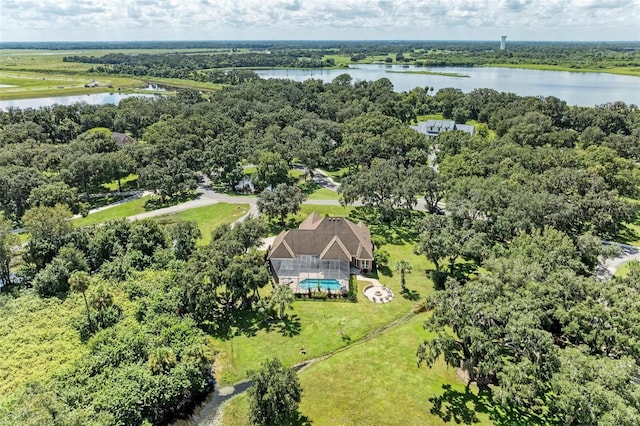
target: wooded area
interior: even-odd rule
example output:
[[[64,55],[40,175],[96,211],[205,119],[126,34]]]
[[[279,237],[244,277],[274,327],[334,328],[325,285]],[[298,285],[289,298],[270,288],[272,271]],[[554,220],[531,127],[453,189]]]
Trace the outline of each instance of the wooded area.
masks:
[[[424,326],[436,335],[419,346],[418,360],[431,366],[440,357],[482,388],[489,386],[495,404],[525,423],[531,415],[551,424],[640,424],[640,392],[637,379],[640,362],[639,271],[602,283],[592,278],[598,257],[610,250],[601,240],[625,241],[634,238],[627,224],[635,220],[640,179],[640,113],[636,106],[618,102],[591,108],[571,107],[558,98],[524,97],[482,88],[469,93],[447,88],[433,94],[425,87],[397,94],[388,79],[353,82],[346,73],[330,83],[242,78],[205,98],[196,90],[182,90],[174,97],[124,99],[118,106],[76,105],[0,111],[0,205],[5,215],[0,224],[0,271],[5,282],[0,299],[0,310],[19,311],[22,302],[75,299],[85,311],[72,324],[82,342],[75,361],[60,371],[23,379],[0,400],[0,414],[10,422],[23,424],[64,423],[126,424],[163,423],[183,414],[209,389],[214,352],[211,338],[230,339],[232,324],[286,324],[283,307],[291,303],[290,295],[267,291],[268,277],[263,254],[254,248],[275,222],[259,218],[216,229],[209,245],[196,246],[199,230],[189,221],[164,228],[154,220],[114,220],[98,226],[74,227],[69,218],[89,208],[90,195],[104,191],[103,185],[136,174],[139,187],[155,191],[159,204],[186,196],[204,176],[218,189],[231,191],[246,174],[246,165],[255,165],[254,183],[264,205],[280,193],[289,201],[305,189],[288,175],[292,168],[335,170],[342,204],[362,203],[354,215],[372,225],[379,245],[390,243],[393,233],[405,233],[414,250],[433,263],[430,273],[435,289],[423,307],[432,313]],[[458,131],[446,132],[431,140],[408,126],[429,113],[477,125],[474,136]],[[15,280],[8,270],[16,241],[9,229],[22,225],[30,232]],[[120,146],[111,132],[126,133],[137,141]],[[289,211],[268,214],[284,223]],[[425,199],[425,210],[415,211],[418,200]],[[415,375],[430,373],[416,368]]]

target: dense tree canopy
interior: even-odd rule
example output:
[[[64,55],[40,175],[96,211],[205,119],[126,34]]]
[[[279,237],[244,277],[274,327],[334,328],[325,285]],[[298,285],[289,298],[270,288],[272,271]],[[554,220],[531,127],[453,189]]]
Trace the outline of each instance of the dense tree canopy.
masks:
[[[217,188],[232,188],[244,177],[258,187],[260,212],[283,223],[301,207],[307,185],[292,177],[319,167],[337,172],[342,203],[364,204],[373,224],[403,225],[403,233],[433,264],[437,289],[426,305],[432,312],[426,325],[435,338],[425,341],[419,351],[420,360],[431,366],[441,355],[449,365],[464,370],[470,380],[490,387],[497,403],[509,408],[535,409],[551,421],[569,424],[634,424],[638,422],[637,370],[640,360],[637,270],[627,278],[598,283],[591,276],[604,239],[620,239],[637,212],[632,198],[639,196],[640,116],[637,107],[621,103],[571,108],[555,97],[523,97],[482,88],[466,93],[451,88],[433,92],[427,87],[397,94],[388,80],[354,81],[346,74],[329,83],[262,80],[247,72],[213,71],[197,78],[234,82],[205,97],[193,91],[156,99],[130,98],[115,106],[74,105],[0,111],[0,206],[6,219],[0,222],[0,279],[7,280],[14,238],[8,229],[24,225],[30,233],[20,276],[43,297],[71,297],[69,284],[86,296],[84,317],[75,324],[87,352],[70,370],[21,389],[8,418],[14,423],[79,423],[116,424],[165,423],[207,389],[211,363],[203,330],[225,336],[236,319],[265,307],[283,313],[292,296],[281,290],[262,302],[259,290],[269,282],[263,254],[254,249],[266,231],[265,221],[257,219],[215,230],[210,245],[195,246],[198,230],[187,221],[166,229],[154,221],[113,220],[96,227],[74,228],[70,218],[101,193],[117,187],[131,172],[138,176],[139,189],[151,189],[166,202],[191,191],[198,179]],[[420,114],[440,114],[460,121],[477,120],[475,136],[451,131],[430,141],[407,125]],[[118,73],[189,73],[188,55],[179,55],[165,66],[155,57],[141,57],[133,63],[96,64]],[[269,425],[296,413],[300,386],[289,382],[282,392],[294,390],[285,407],[259,417]],[[120,147],[111,136],[111,131],[127,133],[137,141]],[[465,64],[466,54],[457,51],[449,60]],[[124,311],[116,302],[125,297],[134,307]],[[434,62],[427,52],[415,52],[414,58]],[[83,270],[92,275],[90,287],[82,285]],[[412,268],[394,265],[401,276]],[[585,49],[586,64],[594,51]],[[245,60],[261,59],[253,52]]]

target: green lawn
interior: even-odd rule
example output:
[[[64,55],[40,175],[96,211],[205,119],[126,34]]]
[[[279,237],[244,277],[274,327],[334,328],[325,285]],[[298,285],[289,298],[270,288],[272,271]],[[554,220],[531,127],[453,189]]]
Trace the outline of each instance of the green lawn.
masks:
[[[291,179],[296,180],[297,180],[303,176],[304,176],[304,172],[302,170],[296,169],[292,169],[288,171],[288,175]]]
[[[635,265],[640,266],[640,262],[632,260],[624,263],[617,269],[614,275],[616,277],[624,278],[627,277],[631,269],[633,263],[637,264]]]
[[[443,418],[449,413],[455,413],[451,421],[457,423],[470,423],[491,424],[487,412],[490,408],[488,396],[478,397],[474,386],[465,395],[465,386],[456,376],[455,370],[439,362],[431,369],[417,366],[415,353],[418,346],[427,335],[422,327],[426,314],[420,314],[405,324],[399,326],[367,342],[356,344],[332,357],[310,366],[298,374],[304,390],[300,410],[313,424],[324,425],[437,425],[446,423]],[[245,394],[232,400],[224,410],[224,425],[247,425],[248,402]],[[435,400],[443,400],[441,410],[434,409]]]
[[[203,237],[199,240],[199,244],[204,245],[208,244],[211,240],[211,234],[214,229],[220,225],[233,222],[248,213],[249,208],[249,204],[240,204],[219,203],[211,205],[200,207],[183,211],[178,213],[158,217],[157,221],[162,224],[171,224],[180,220],[197,222]]]
[[[307,198],[309,200],[337,200],[341,197],[337,192],[326,188],[321,187],[310,194]]]
[[[301,207],[300,212],[294,217],[302,222],[307,216],[313,212],[315,212],[323,216],[327,216],[327,215],[339,217],[344,217],[348,216],[350,212],[356,208],[354,206],[350,206],[310,204],[303,204]]]
[[[104,222],[109,220],[131,216],[145,212],[144,207],[145,202],[150,198],[150,196],[146,196],[101,211],[88,215],[87,217],[74,219],[74,225],[79,226],[86,226]]]
[[[339,169],[332,171],[331,171],[324,169],[320,169],[322,172],[328,175],[334,180],[338,182],[339,182],[342,177],[344,177],[344,175],[348,173],[349,169],[347,167]]]
[[[136,174],[130,174],[130,175],[120,180],[120,186],[122,191],[126,191],[133,190],[137,189],[137,185],[138,175]],[[111,182],[102,185],[105,189],[111,192],[118,191],[118,182],[119,181],[115,180]]]
[[[358,289],[359,303],[297,301],[289,315],[295,316],[296,328],[299,328],[299,334],[287,337],[276,328],[270,331],[261,330],[253,335],[242,334],[231,339],[220,341],[220,353],[217,363],[218,370],[217,377],[224,384],[234,383],[245,378],[248,370],[258,368],[260,363],[267,358],[277,355],[285,365],[292,365],[333,351],[348,344],[338,335],[338,319],[342,318],[346,320],[345,332],[353,342],[368,333],[410,312],[413,306],[433,291],[433,285],[426,271],[434,267],[424,256],[413,255],[413,243],[409,241],[402,241],[400,236],[391,236],[396,243],[383,246],[390,254],[390,267],[399,259],[407,259],[413,265],[413,272],[406,277],[406,283],[411,295],[405,296],[401,294],[400,277],[388,268],[384,268],[375,276],[385,285],[393,290],[396,296],[392,302],[383,305],[370,303],[361,292],[366,283],[360,283]],[[316,208],[307,210],[304,217],[314,210],[321,214],[327,213]],[[299,352],[303,346],[306,351],[306,356]],[[307,207],[338,207],[336,206],[303,206]]]
[[[421,115],[417,116],[417,121],[426,121],[430,119],[439,120],[443,120],[445,119],[443,115],[441,114],[430,114],[428,115]]]

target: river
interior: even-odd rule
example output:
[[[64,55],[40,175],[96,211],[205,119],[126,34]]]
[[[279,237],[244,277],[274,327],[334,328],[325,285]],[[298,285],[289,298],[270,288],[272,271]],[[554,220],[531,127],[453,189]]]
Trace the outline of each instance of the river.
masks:
[[[469,92],[477,88],[490,88],[503,92],[511,92],[523,96],[554,96],[566,101],[568,105],[592,106],[609,102],[622,101],[628,104],[640,105],[640,77],[618,75],[603,73],[591,73],[535,70],[514,68],[486,67],[419,67],[404,65],[367,64],[357,64],[348,69],[277,69],[256,71],[262,78],[283,78],[299,81],[303,81],[311,78],[329,82],[339,75],[346,73],[350,74],[354,80],[376,80],[380,78],[387,78],[393,83],[395,91],[407,91],[418,86],[434,87],[434,93],[441,88],[450,87],[458,88],[465,92]],[[469,77],[459,77],[406,73],[406,71],[424,71],[440,73],[458,73]]]

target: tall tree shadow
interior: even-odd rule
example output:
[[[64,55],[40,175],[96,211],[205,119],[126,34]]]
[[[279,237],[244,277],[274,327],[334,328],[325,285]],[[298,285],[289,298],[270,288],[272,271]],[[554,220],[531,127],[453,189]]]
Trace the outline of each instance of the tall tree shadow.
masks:
[[[215,320],[208,323],[205,327],[205,331],[215,337],[225,340],[232,338],[236,336],[243,335],[250,337],[255,336],[258,331],[262,329],[268,329],[271,327],[266,320],[255,312],[250,310],[233,309],[225,312],[217,316]]]
[[[405,290],[401,291],[402,296],[406,299],[412,301],[416,301],[420,299],[421,298],[420,293],[417,292],[417,291],[406,288]]]
[[[297,418],[292,420],[290,423],[291,426],[308,426],[312,425],[312,422],[310,418],[299,413]]]
[[[290,315],[292,316],[286,315],[284,316],[279,324],[276,326],[282,335],[286,337],[292,337],[296,335],[300,334],[301,328],[300,317],[296,314]]]
[[[501,426],[511,426],[544,425],[550,422],[531,410],[524,410],[516,408],[504,408],[494,404],[492,393],[489,387],[481,387],[476,395],[468,386],[464,391],[454,390],[450,384],[442,385],[444,392],[440,395],[428,399],[432,404],[431,413],[441,418],[444,422],[469,425],[479,422],[478,413],[486,413],[493,424]]]
[[[480,422],[476,412],[487,412],[487,408],[481,398],[470,391],[468,387],[462,392],[455,390],[448,384],[443,384],[444,391],[442,395],[429,398],[429,401],[434,405],[431,409],[431,413],[438,416],[445,422],[454,422],[457,424],[464,424],[469,425]]]

